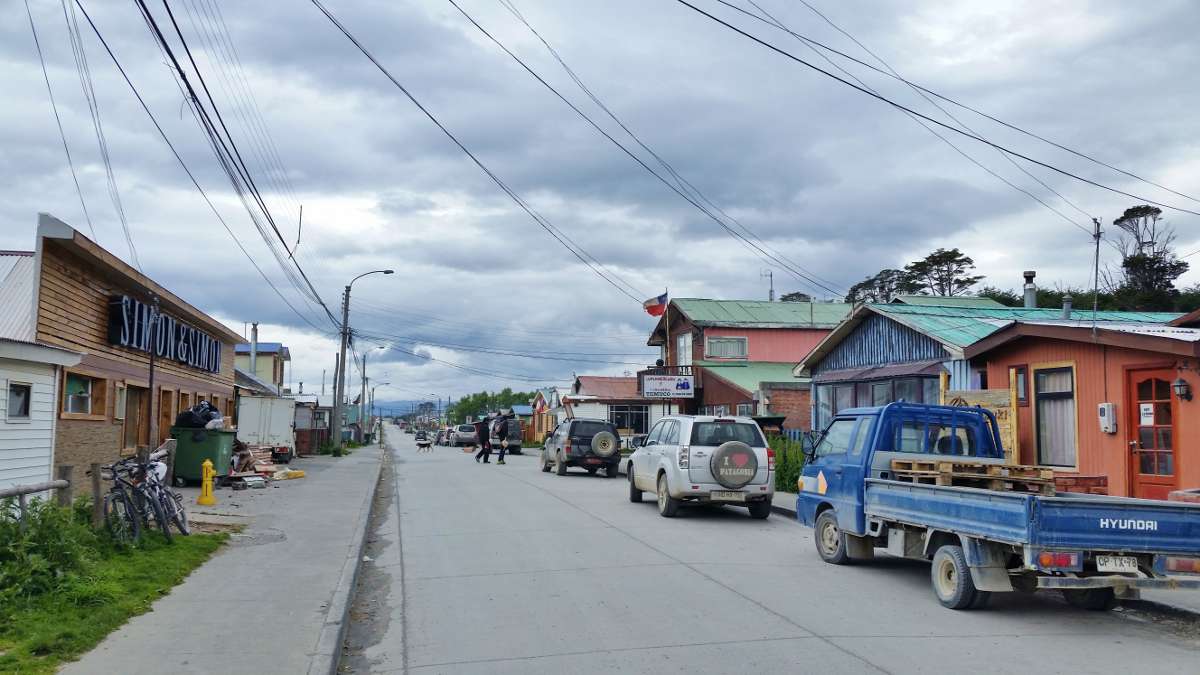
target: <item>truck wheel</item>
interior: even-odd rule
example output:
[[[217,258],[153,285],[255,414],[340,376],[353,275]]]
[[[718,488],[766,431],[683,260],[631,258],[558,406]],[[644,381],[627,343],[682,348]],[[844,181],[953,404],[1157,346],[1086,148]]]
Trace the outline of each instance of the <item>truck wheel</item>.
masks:
[[[674,517],[678,512],[680,501],[670,495],[666,475],[664,474],[659,476],[657,484],[657,499],[660,515],[667,518]]]
[[[542,472],[549,472],[551,467],[550,463],[546,459],[545,451],[544,450],[540,452],[539,460],[541,464],[541,468]]]
[[[1069,604],[1078,608],[1094,611],[1106,611],[1112,609],[1116,604],[1114,588],[1090,588],[1088,589],[1062,589],[1062,595]]]
[[[633,503],[639,503],[643,501],[643,492],[635,486],[633,471],[630,469],[628,476],[629,487],[630,491],[629,494],[629,500]]]
[[[971,607],[976,600],[978,592],[974,584],[961,546],[948,544],[939,548],[934,556],[931,569],[932,585],[938,600],[944,606],[951,609],[965,609]]]
[[[555,468],[555,472],[558,476],[562,476],[566,475],[567,466],[564,460],[561,453],[556,454]]]
[[[820,556],[825,562],[838,565],[845,564],[849,559],[846,549],[845,536],[839,529],[835,513],[832,509],[828,509],[819,515],[815,524],[814,533],[816,548]]]
[[[755,502],[751,502],[748,506],[750,518],[758,519],[767,519],[770,515],[772,510],[770,501],[766,500]]]

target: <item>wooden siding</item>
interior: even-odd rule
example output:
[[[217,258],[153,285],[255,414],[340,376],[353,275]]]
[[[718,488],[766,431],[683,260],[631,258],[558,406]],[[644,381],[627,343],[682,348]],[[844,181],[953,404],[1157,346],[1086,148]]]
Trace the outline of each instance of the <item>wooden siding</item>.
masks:
[[[873,315],[866,319],[848,335],[823,359],[811,368],[815,374],[838,370],[914,362],[949,358],[949,354],[941,343],[908,327],[880,315]]]
[[[747,337],[747,359],[727,359],[732,361],[741,360],[781,362],[800,362],[830,331],[826,329],[795,329],[785,328],[771,329],[749,328],[707,327],[702,330],[704,338],[737,337]],[[710,356],[705,355],[701,358],[717,360]],[[706,349],[702,343],[701,354]]]
[[[84,353],[107,362],[124,362],[144,373],[148,371],[149,354],[110,345],[107,336],[109,297],[131,290],[114,286],[76,257],[47,240],[42,252],[41,276],[38,296],[37,341]],[[176,384],[186,382],[227,395],[232,395],[234,361],[233,344],[223,344],[219,373],[201,371],[166,359],[156,359],[156,375],[160,372]],[[188,316],[176,316],[182,323],[191,323]]]
[[[1008,387],[1008,367],[1021,365],[1028,366],[1030,405],[1018,407],[1018,425],[1022,463],[1036,464],[1037,450],[1033,390],[1033,373],[1035,369],[1067,363],[1073,363],[1075,370],[1077,425],[1077,470],[1082,475],[1103,475],[1108,477],[1109,495],[1131,496],[1128,438],[1129,408],[1126,387],[1126,373],[1131,368],[1164,365],[1191,385],[1193,392],[1200,392],[1200,379],[1195,362],[1160,353],[1049,339],[1023,339],[980,356],[976,361],[986,364],[989,384],[992,388]],[[1176,458],[1179,486],[1184,489],[1200,487],[1200,414],[1200,397],[1189,401],[1180,401],[1176,424]],[[1115,403],[1119,431],[1115,434],[1102,433],[1099,428],[1097,406],[1104,402]],[[1187,368],[1176,370],[1180,364]]]
[[[5,359],[0,359],[0,449],[0,487],[41,482],[51,479],[51,467],[54,431],[54,413],[56,409],[56,368],[50,365]],[[10,382],[29,383],[32,389],[30,405],[30,418],[26,420],[7,420],[8,386]]]

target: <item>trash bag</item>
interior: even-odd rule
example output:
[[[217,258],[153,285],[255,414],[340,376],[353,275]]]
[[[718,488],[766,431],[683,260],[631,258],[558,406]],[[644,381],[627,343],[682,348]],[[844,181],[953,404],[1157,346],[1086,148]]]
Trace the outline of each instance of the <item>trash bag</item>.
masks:
[[[221,419],[221,413],[207,401],[203,401],[188,409],[181,412],[176,419],[175,427],[185,428],[202,429],[208,427],[208,424],[215,419]]]

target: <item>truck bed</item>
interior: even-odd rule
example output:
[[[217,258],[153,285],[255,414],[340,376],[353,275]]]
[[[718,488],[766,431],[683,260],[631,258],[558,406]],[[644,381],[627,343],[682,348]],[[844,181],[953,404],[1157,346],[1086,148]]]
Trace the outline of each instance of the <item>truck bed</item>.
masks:
[[[867,479],[864,509],[867,517],[938,529],[1010,544],[1044,548],[1133,553],[1161,553],[1200,555],[1200,505],[1194,504],[1068,493],[1050,497],[1024,493],[995,491],[975,488],[930,485],[879,479]]]

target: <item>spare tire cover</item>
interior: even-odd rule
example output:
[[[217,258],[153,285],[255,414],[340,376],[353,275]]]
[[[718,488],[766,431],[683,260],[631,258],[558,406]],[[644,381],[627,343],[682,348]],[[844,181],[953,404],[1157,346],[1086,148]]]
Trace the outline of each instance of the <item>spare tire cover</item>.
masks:
[[[614,454],[619,448],[619,443],[617,437],[609,431],[601,431],[594,435],[591,442],[591,448],[594,453],[602,457],[608,457]]]
[[[738,441],[729,441],[719,446],[712,455],[710,461],[710,469],[717,482],[727,488],[740,488],[751,482],[756,474],[758,466],[757,457],[753,449],[745,443]]]

